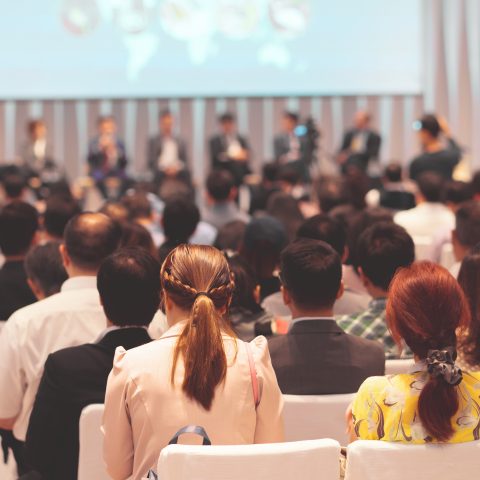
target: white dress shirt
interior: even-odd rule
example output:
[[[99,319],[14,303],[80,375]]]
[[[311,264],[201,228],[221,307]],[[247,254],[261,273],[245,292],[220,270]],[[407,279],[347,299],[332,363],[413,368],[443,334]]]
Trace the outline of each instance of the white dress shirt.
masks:
[[[93,341],[105,329],[106,321],[96,286],[96,277],[72,277],[63,284],[60,292],[50,297],[16,311],[6,323],[0,335],[0,418],[17,418],[13,430],[15,437],[20,440],[25,440],[29,419],[47,356],[60,349]]]
[[[171,137],[164,137],[162,146],[162,150],[161,154],[158,159],[158,166],[160,170],[164,170],[171,167],[175,167],[181,169],[182,164],[178,157],[178,145],[175,139]]]

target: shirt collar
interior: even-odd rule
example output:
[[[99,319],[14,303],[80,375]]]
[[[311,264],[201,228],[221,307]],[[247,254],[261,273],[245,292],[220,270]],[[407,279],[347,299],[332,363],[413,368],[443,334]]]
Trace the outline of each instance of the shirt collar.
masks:
[[[105,336],[111,332],[118,330],[125,329],[131,329],[133,328],[142,329],[146,331],[148,330],[148,326],[131,325],[121,326],[113,325],[109,327],[108,327],[100,333],[100,335],[95,339],[94,343],[99,343]]]
[[[79,276],[77,277],[73,277],[66,280],[63,284],[61,288],[61,292],[76,290],[85,289],[97,289],[97,280],[96,276]]]
[[[325,320],[329,321],[331,320],[335,321],[336,320],[332,317],[300,317],[293,319],[290,323],[289,327],[289,331],[290,331],[295,323],[303,321],[312,321]]]
[[[381,311],[386,309],[387,298],[386,297],[382,297],[380,298],[376,298],[371,300],[369,304],[369,308],[370,310]]]

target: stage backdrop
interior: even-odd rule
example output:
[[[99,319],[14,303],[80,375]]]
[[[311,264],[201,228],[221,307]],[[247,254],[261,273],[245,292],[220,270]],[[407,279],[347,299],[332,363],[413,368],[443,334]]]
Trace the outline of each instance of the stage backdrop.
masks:
[[[264,98],[190,98],[173,99],[8,101],[0,102],[0,157],[5,161],[13,161],[25,136],[25,124],[29,118],[42,116],[47,123],[56,158],[64,164],[69,176],[74,177],[85,172],[85,160],[88,138],[94,134],[97,115],[111,113],[117,118],[120,134],[125,140],[133,169],[138,172],[145,169],[145,146],[147,137],[156,133],[158,112],[167,106],[176,114],[178,133],[186,138],[189,144],[191,168],[197,181],[202,180],[209,166],[206,138],[216,131],[216,115],[228,109],[236,113],[240,131],[249,137],[254,153],[253,165],[257,170],[272,157],[272,137],[278,130],[282,111],[286,109],[298,110],[303,117],[312,115],[321,129],[321,157],[326,162],[338,147],[343,130],[350,124],[353,113],[359,108],[367,108],[374,116],[373,124],[380,130],[384,140],[381,155],[382,162],[396,160],[406,164],[418,149],[411,124],[424,111],[435,111],[449,118],[453,131],[462,145],[473,169],[480,167],[480,59],[480,3],[476,0],[423,0],[423,38],[420,46],[422,50],[425,88],[422,95],[408,95]],[[368,19],[364,23],[368,29]]]

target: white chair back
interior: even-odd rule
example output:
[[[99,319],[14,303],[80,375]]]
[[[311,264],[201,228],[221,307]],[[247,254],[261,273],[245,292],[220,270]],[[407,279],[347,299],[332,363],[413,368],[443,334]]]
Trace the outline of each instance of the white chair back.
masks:
[[[336,440],[342,445],[348,445],[348,437],[346,433],[345,411],[352,401],[355,395],[355,394],[328,395],[284,395],[284,409],[285,437],[286,441],[290,441],[310,440],[322,438],[330,438]]]
[[[375,480],[381,479],[396,480],[415,479],[422,480],[426,479],[445,480],[461,480],[478,478],[479,472],[480,441],[467,443],[444,445],[409,445],[377,441],[366,440],[353,442],[348,448],[347,459],[347,466],[345,480]]]
[[[161,480],[294,480],[339,480],[339,463],[340,445],[333,440],[325,439],[301,442],[231,446],[210,446],[170,445],[163,449],[160,455],[157,471]]]
[[[103,460],[103,434],[101,430],[102,420],[104,409],[104,404],[93,404],[84,408],[80,416],[79,429],[79,453],[78,480],[107,480],[110,478],[107,474]]]
[[[398,374],[402,374],[409,373],[410,368],[414,365],[414,359],[387,359],[385,363],[385,374],[387,375]]]
[[[456,262],[455,257],[453,251],[453,247],[451,243],[448,243],[443,245],[441,252],[440,259],[440,264],[445,268],[449,270]]]
[[[429,237],[417,236],[413,238],[415,246],[415,258],[417,261],[424,260],[431,260],[431,256],[432,254],[431,250],[432,244],[432,239]]]

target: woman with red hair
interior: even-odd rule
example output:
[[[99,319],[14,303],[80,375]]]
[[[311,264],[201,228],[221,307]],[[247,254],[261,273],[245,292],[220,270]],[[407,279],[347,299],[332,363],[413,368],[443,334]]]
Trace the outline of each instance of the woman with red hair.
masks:
[[[457,340],[456,329],[468,326],[470,319],[469,306],[461,287],[450,273],[442,267],[429,262],[418,262],[397,272],[391,286],[386,312],[388,325],[393,337],[399,346],[406,344],[414,353],[416,362],[410,373],[369,378],[361,386],[352,405],[352,417],[351,430],[352,438],[379,440],[417,444],[428,443],[457,443],[473,441],[480,439],[480,375],[462,371],[455,365]]]

